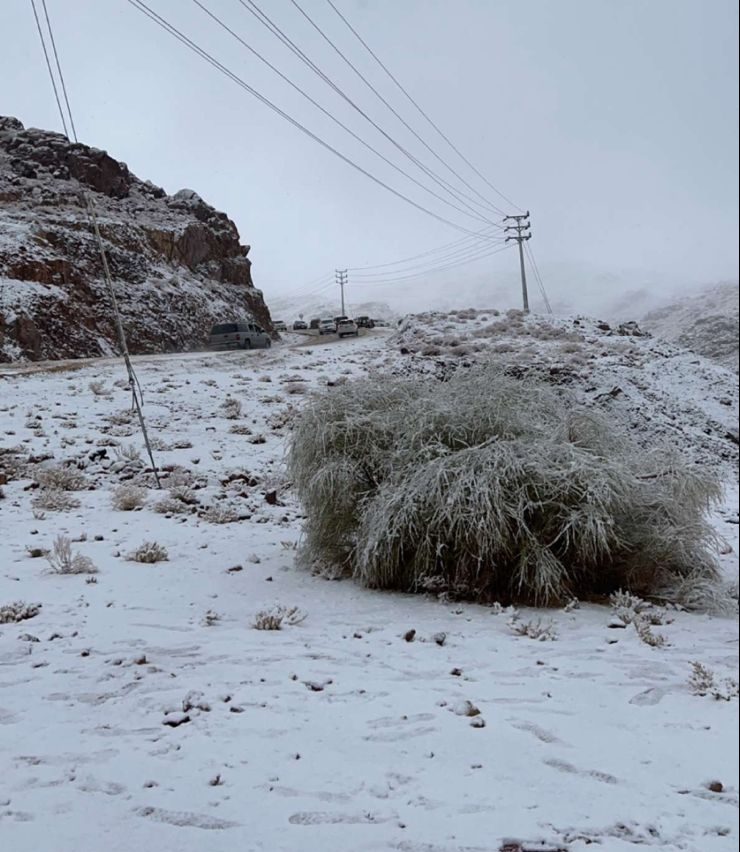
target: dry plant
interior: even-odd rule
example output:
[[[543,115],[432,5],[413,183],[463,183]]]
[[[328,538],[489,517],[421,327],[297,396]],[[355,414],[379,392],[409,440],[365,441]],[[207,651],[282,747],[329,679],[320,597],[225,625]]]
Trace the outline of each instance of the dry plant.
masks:
[[[713,671],[698,661],[691,661],[692,671],[688,680],[689,689],[693,695],[702,696],[710,696],[717,700],[729,701],[739,696],[739,688],[738,681],[732,678],[726,678],[719,680]]]
[[[260,611],[255,615],[252,626],[256,629],[261,630],[280,630],[284,624],[291,625],[297,625],[304,621],[308,614],[296,606],[288,607],[277,605],[269,609]]]
[[[239,519],[239,514],[234,508],[228,505],[215,504],[206,508],[200,516],[205,522],[216,524],[224,524],[237,522]]]
[[[557,639],[557,631],[553,622],[549,621],[543,624],[542,619],[532,620],[525,622],[520,621],[517,613],[509,620],[509,626],[513,633],[517,635],[540,641],[553,641]]]
[[[32,500],[31,504],[34,510],[43,518],[43,511],[68,511],[77,508],[81,505],[80,501],[65,491],[55,488],[42,488]]]
[[[241,416],[242,410],[241,402],[237,399],[229,396],[221,405],[221,410],[225,419],[237,419]]]
[[[46,557],[54,573],[65,574],[95,574],[98,570],[90,558],[78,552],[73,553],[70,538],[60,535],[55,539],[52,549]]]
[[[85,489],[88,483],[83,474],[78,470],[67,466],[55,465],[53,466],[37,468],[35,472],[35,479],[42,488],[62,490],[63,491],[77,491]]]
[[[145,504],[147,496],[147,489],[129,484],[125,484],[118,487],[113,491],[112,498],[113,507],[118,510],[125,511],[132,511],[141,507]]]
[[[168,553],[165,547],[153,541],[145,541],[133,551],[128,554],[127,558],[131,561],[150,564],[168,560]]]
[[[0,606],[0,624],[16,623],[33,618],[41,611],[41,603],[33,604],[28,604],[22,601],[17,601],[12,603]]]

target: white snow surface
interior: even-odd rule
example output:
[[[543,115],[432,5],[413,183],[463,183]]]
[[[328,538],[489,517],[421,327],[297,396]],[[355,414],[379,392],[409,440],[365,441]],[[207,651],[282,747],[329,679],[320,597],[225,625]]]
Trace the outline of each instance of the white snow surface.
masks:
[[[356,376],[404,370],[409,361],[379,330],[356,339],[320,342],[293,337],[269,351],[136,357],[135,364],[145,395],[145,412],[166,485],[190,476],[199,503],[191,514],[165,516],[152,510],[165,493],[149,488],[143,509],[126,512],[112,509],[111,492],[124,481],[152,484],[150,475],[115,451],[140,442],[118,360],[6,367],[0,373],[0,447],[81,465],[90,487],[74,493],[82,505],[67,512],[32,513],[30,479],[11,479],[0,502],[0,606],[18,600],[43,604],[37,617],[0,626],[0,844],[7,852],[129,852],[133,849],[179,852],[495,852],[508,840],[528,849],[628,852],[643,847],[686,852],[729,852],[738,848],[738,703],[690,694],[690,662],[697,659],[721,677],[738,677],[738,619],[673,611],[657,630],[667,638],[664,648],[645,645],[632,627],[612,629],[610,608],[586,604],[567,610],[521,610],[518,619],[552,621],[557,639],[539,642],[513,633],[506,610],[427,597],[381,593],[311,575],[293,565],[302,514],[282,476],[290,410],[302,402],[296,386],[311,389]],[[694,415],[700,378],[675,352],[642,372],[644,402],[655,415],[669,395],[651,395],[669,365],[670,398],[679,396],[683,369],[687,411]],[[55,575],[31,550],[49,548],[60,533],[100,569],[96,577]],[[716,515],[727,573],[737,572],[737,479],[729,479],[726,502]],[[305,619],[276,631],[253,629],[256,613],[275,606],[299,607]],[[142,565],[125,557],[146,539],[167,547],[169,561]],[[216,525],[202,509],[229,506],[241,520]],[[230,397],[241,402],[241,416],[230,420],[222,403]],[[405,332],[439,323],[408,320]],[[621,363],[606,359],[598,381]]]

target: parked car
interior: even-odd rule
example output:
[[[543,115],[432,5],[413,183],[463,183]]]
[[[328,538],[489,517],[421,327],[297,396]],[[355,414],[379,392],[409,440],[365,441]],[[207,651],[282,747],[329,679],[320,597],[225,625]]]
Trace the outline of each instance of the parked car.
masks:
[[[343,319],[337,323],[336,330],[338,337],[353,336],[359,336],[358,326],[352,319]]]
[[[366,328],[371,329],[375,327],[375,323],[370,317],[366,316],[360,316],[355,319],[358,328]]]
[[[314,318],[310,320],[310,329],[318,329],[320,325],[321,321],[319,318]]]
[[[320,337],[326,334],[332,334],[336,332],[336,322],[332,319],[324,319],[320,321],[318,328]]]
[[[347,317],[343,315],[341,316],[337,316],[333,318],[335,324],[335,328],[341,321],[349,319]]]
[[[386,320],[378,318],[371,319],[374,327],[388,327],[390,323]]]
[[[287,331],[287,325],[284,321],[277,320],[272,323],[274,328],[277,332]]]
[[[302,320],[298,320],[293,323],[293,331],[302,330],[307,330],[308,326],[306,322]]]
[[[236,349],[269,348],[271,344],[270,335],[254,322],[230,322],[216,324],[211,329],[208,344],[210,349]]]

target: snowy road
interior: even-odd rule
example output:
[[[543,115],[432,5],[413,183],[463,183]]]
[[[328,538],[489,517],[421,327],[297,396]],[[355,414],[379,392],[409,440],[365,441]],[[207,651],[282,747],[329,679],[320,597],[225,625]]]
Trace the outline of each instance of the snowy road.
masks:
[[[697,659],[721,676],[737,676],[738,620],[677,612],[659,629],[669,644],[649,648],[632,629],[613,628],[610,609],[589,604],[567,611],[522,611],[521,619],[551,621],[556,639],[539,642],[513,633],[506,610],[373,591],[313,576],[293,566],[301,513],[281,481],[288,418],[306,390],[385,368],[393,360],[379,334],[329,345],[289,344],[264,352],[142,356],[136,360],[157,457],[170,485],[189,484],[198,503],[182,514],[153,511],[164,495],[150,488],[143,509],[115,511],[110,494],[122,482],[147,480],[127,446],[141,444],[135,425],[126,416],[128,394],[120,361],[97,360],[68,373],[7,371],[0,385],[0,428],[6,456],[79,460],[88,486],[74,494],[81,504],[65,512],[33,510],[29,477],[10,478],[0,505],[0,606],[18,600],[43,604],[37,617],[0,626],[0,845],[3,852],[128,852],[135,848],[172,852],[496,852],[507,839],[581,852],[595,844],[605,852],[652,848],[690,852],[730,852],[738,847],[738,703],[689,694],[690,661]],[[84,575],[59,576],[35,552],[49,548],[60,533],[100,569],[91,584]],[[253,629],[255,614],[276,604],[301,607],[306,619],[275,632]],[[168,561],[143,565],[125,557],[146,539],[167,547]],[[731,550],[724,556],[728,566],[737,561],[737,525],[717,520]],[[737,490],[733,490],[727,512],[737,511]]]

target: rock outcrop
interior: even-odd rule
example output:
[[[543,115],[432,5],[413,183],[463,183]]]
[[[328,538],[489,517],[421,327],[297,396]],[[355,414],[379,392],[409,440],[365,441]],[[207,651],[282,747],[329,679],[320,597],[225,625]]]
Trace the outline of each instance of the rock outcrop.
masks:
[[[100,254],[86,212],[83,189],[94,204],[130,349],[134,353],[197,349],[204,345],[213,322],[250,317],[272,332],[271,317],[260,292],[253,285],[247,247],[241,244],[235,223],[187,189],[168,197],[164,190],[133,175],[126,166],[103,151],[70,141],[61,134],[24,127],[17,119],[0,117],[0,361],[51,359],[115,354],[118,350],[111,300],[105,285]]]

